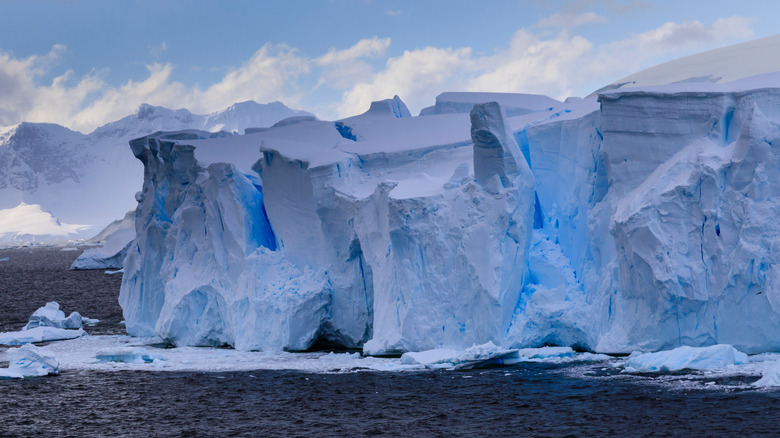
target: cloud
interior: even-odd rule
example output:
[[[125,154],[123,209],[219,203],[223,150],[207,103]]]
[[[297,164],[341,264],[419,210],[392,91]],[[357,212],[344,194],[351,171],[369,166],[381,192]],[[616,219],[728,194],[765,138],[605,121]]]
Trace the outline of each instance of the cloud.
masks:
[[[437,94],[441,92],[443,86],[459,89],[462,84],[457,83],[459,76],[472,69],[471,48],[447,49],[428,47],[411,51],[406,51],[400,56],[388,59],[384,70],[375,74],[369,81],[358,83],[344,93],[342,101],[338,107],[339,116],[352,115],[366,111],[373,100],[378,100],[399,95],[410,106],[417,108],[432,102]]]
[[[603,16],[591,11],[592,12],[576,13],[556,13],[548,17],[542,19],[535,25],[539,27],[547,27],[569,29],[588,24],[603,23],[607,21],[606,17]]]
[[[391,43],[390,38],[381,38],[375,37],[368,39],[362,39],[350,48],[342,50],[331,48],[326,54],[314,59],[313,63],[322,68],[322,75],[317,86],[325,85],[340,90],[346,89],[354,84],[367,80],[374,71],[373,67],[363,59],[383,57]]]
[[[266,44],[241,66],[229,70],[220,81],[204,89],[189,87],[173,79],[174,65],[156,63],[147,65],[148,76],[140,81],[130,80],[117,87],[110,86],[103,80],[104,72],[94,72],[76,80],[71,71],[67,71],[46,85],[37,84],[36,79],[48,72],[56,56],[64,51],[64,46],[55,46],[49,54],[19,60],[8,54],[0,52],[0,126],[11,125],[22,121],[58,123],[83,132],[89,132],[105,123],[116,120],[134,112],[140,104],[147,103],[174,108],[187,108],[196,113],[205,113],[221,109],[239,101],[254,100],[265,102],[279,100],[294,106],[302,96],[295,84],[296,79],[310,70],[309,61],[297,55],[297,50],[284,46]]]
[[[388,98],[397,93],[407,104],[413,113],[434,102],[435,96],[442,92],[455,90],[511,92],[545,94],[561,99],[577,94],[586,95],[598,87],[661,61],[665,57],[681,55],[752,36],[751,20],[738,16],[718,20],[709,26],[697,21],[670,22],[650,31],[629,36],[623,40],[597,46],[582,36],[571,36],[565,29],[553,36],[542,37],[528,29],[519,29],[512,37],[508,49],[488,55],[476,56],[470,48],[442,49],[432,47],[406,52],[402,55],[388,60],[385,69],[377,72],[367,81],[355,84],[345,92],[337,110],[339,116],[344,117],[365,111],[371,101]],[[586,14],[579,22],[598,19]]]
[[[359,41],[351,47],[343,50],[339,50],[332,48],[324,55],[314,60],[315,63],[322,65],[334,65],[340,63],[348,62],[359,58],[380,56],[384,54],[390,45],[391,38],[378,38],[376,36],[370,39],[363,39]]]
[[[241,65],[227,68],[218,81],[204,87],[184,84],[176,80],[176,67],[169,63],[150,63],[144,77],[113,85],[106,83],[107,70],[96,70],[78,77],[72,71],[56,72],[67,47],[56,45],[47,53],[20,59],[0,50],[0,127],[25,121],[58,123],[85,132],[134,112],[141,103],[188,109],[197,113],[212,112],[244,100],[264,102],[279,100],[290,106],[321,110],[319,115],[326,118],[346,117],[364,112],[372,101],[400,95],[414,113],[433,103],[436,95],[445,91],[490,91],[540,93],[559,98],[574,94],[584,95],[609,82],[674,56],[679,56],[753,36],[751,19],[738,16],[722,18],[709,25],[696,21],[670,22],[645,32],[629,35],[623,40],[597,45],[582,36],[570,34],[570,28],[578,24],[601,20],[599,15],[579,11],[569,16],[549,16],[543,24],[559,29],[553,34],[536,26],[516,30],[506,48],[488,54],[478,53],[467,47],[452,48],[426,47],[409,50],[388,58],[391,39],[375,37],[359,40],[353,46],[343,49],[332,48],[318,57],[305,57],[295,48],[284,45],[265,44]],[[328,96],[331,105],[316,101],[323,94]]]
[[[168,50],[167,42],[163,42],[159,45],[155,46],[150,49],[150,53],[153,57],[158,58],[162,55],[162,53]]]

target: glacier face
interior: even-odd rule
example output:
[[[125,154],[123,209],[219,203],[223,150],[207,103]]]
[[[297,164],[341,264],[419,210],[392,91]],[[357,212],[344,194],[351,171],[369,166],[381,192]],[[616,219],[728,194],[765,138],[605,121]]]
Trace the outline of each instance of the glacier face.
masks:
[[[608,91],[595,98],[571,100],[509,117],[498,103],[476,103],[468,115],[459,110],[409,118],[398,97],[374,104],[367,113],[333,123],[304,119],[240,136],[212,138],[202,133],[159,134],[134,141],[131,147],[145,165],[145,180],[136,215],[137,239],[128,253],[120,299],[131,334],[157,334],[177,345],[231,345],[240,349],[305,349],[320,340],[379,354],[436,349],[461,349],[489,341],[506,348],[563,345],[609,353],[728,343],[747,353],[780,349],[778,273],[773,268],[778,251],[777,196],[780,185],[777,154],[780,77],[771,75],[727,84],[686,84]],[[506,96],[518,107],[539,105],[535,95]],[[488,96],[448,96],[448,100],[484,101]]]

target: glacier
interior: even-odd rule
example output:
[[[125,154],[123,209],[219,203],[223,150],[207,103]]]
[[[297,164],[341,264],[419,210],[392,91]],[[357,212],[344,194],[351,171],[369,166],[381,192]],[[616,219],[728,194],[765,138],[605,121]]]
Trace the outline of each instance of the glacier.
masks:
[[[144,164],[144,184],[135,213],[136,238],[128,247],[120,296],[129,335],[158,337],[177,346],[231,346],[239,350],[300,351],[323,345],[360,349],[369,356],[429,351],[450,353],[490,343],[501,349],[555,346],[602,353],[625,353],[723,345],[748,354],[780,350],[777,255],[780,167],[776,145],[780,140],[780,73],[770,73],[723,83],[688,81],[666,85],[607,89],[587,99],[545,100],[533,95],[496,96],[490,93],[446,93],[439,108],[412,118],[399,96],[372,104],[367,113],[333,122],[302,118],[233,136],[194,130],[156,133],[130,141],[132,152]],[[501,101],[529,110],[508,113]]]
[[[362,350],[367,355],[398,355],[443,360],[475,346],[567,356],[576,351],[631,354],[640,369],[657,358],[640,354],[667,349],[677,363],[700,355],[715,359],[780,350],[780,271],[775,270],[780,252],[780,196],[780,72],[771,59],[758,64],[754,76],[720,59],[719,53],[752,52],[780,41],[773,37],[640,72],[633,80],[615,83],[586,98],[561,101],[533,94],[445,93],[414,118],[398,96],[373,103],[366,113],[332,122],[300,116],[238,135],[193,129],[158,132],[129,141],[132,152],[144,167],[143,190],[136,195],[135,238],[127,248],[120,298],[130,336],[156,336],[176,346],[231,346],[238,350],[291,351],[338,347]]]

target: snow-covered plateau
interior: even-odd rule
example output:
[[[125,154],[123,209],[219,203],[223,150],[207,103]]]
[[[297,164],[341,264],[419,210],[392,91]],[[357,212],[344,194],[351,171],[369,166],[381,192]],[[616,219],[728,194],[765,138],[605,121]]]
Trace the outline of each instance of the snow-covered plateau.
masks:
[[[607,354],[726,344],[749,354],[780,350],[780,272],[774,269],[780,249],[780,161],[776,145],[780,143],[780,74],[772,73],[721,83],[687,81],[666,85],[614,89],[590,98],[559,102],[542,96],[447,92],[422,116],[412,117],[399,97],[373,103],[365,114],[333,122],[299,118],[242,135],[222,136],[196,131],[158,133],[130,141],[133,152],[145,167],[144,183],[135,215],[137,239],[128,248],[120,297],[130,335],[157,336],[178,346],[232,346],[239,350],[304,351],[317,342],[355,348],[373,356],[440,349],[459,350],[491,342],[504,349],[558,345]],[[498,101],[512,106],[511,117]]]

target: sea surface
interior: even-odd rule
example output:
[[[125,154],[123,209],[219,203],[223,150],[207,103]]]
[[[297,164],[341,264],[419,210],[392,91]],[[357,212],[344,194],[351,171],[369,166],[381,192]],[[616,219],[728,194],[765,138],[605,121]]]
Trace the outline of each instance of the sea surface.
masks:
[[[650,375],[626,375],[600,363],[547,364],[526,363],[512,367],[462,371],[420,371],[386,372],[358,370],[332,373],[263,370],[234,372],[63,371],[59,376],[19,380],[0,380],[0,436],[142,436],[402,436],[406,437],[495,436],[780,436],[780,391],[750,389],[751,376],[725,376],[717,378],[693,373],[665,373]],[[116,304],[121,277],[98,271],[68,271],[68,267],[81,251],[62,251],[58,248],[0,250],[0,276],[0,331],[19,330],[34,310],[54,299],[66,313],[75,310],[102,323],[85,329],[92,334],[123,334],[121,308]]]

